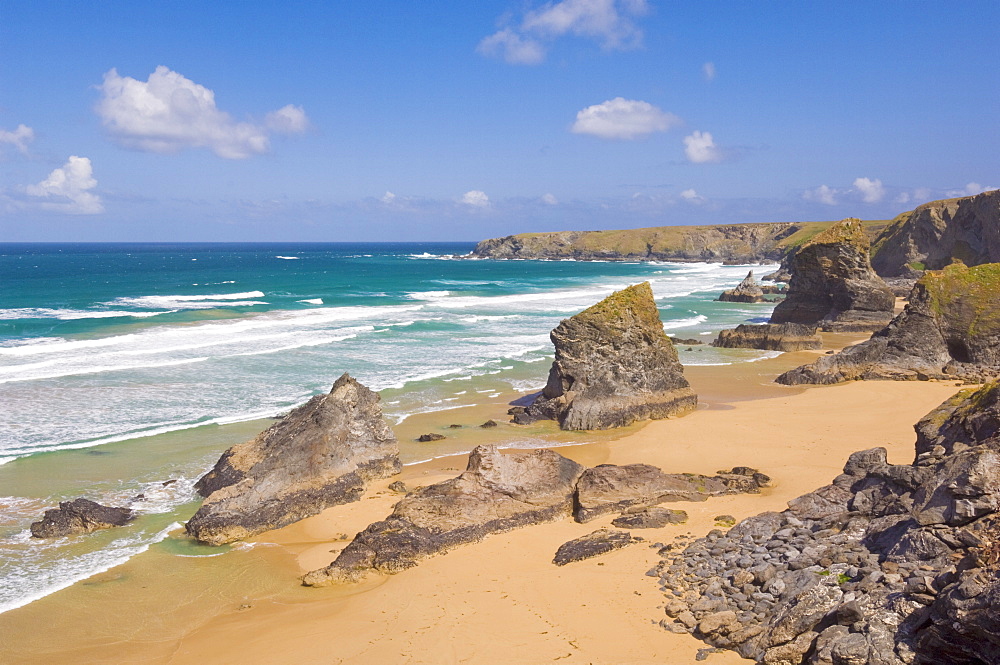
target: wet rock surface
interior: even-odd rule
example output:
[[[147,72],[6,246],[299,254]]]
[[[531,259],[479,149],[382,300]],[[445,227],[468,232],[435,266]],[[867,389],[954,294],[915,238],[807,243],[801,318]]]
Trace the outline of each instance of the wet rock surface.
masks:
[[[553,559],[553,563],[558,566],[595,557],[642,541],[644,539],[632,537],[629,532],[609,529],[600,529],[591,533],[563,544],[558,549]]]
[[[915,285],[906,308],[888,326],[876,333],[867,341],[782,374],[776,381],[785,384],[830,384],[853,380],[912,380],[957,378],[977,382],[1000,376],[1000,264],[986,264],[970,268],[962,264],[955,264],[941,271],[928,271]]]
[[[770,323],[798,323],[818,326],[824,330],[837,332],[872,331],[880,329],[891,320],[894,307],[894,295],[872,268],[869,257],[870,243],[860,221],[856,219],[844,219],[804,244],[790,259],[791,278],[785,300],[778,304],[771,316]]]
[[[252,440],[232,447],[223,454],[212,470],[198,481],[195,488],[207,499],[185,527],[190,536],[210,544],[223,544],[287,525],[318,513],[331,506],[358,500],[369,480],[391,476],[401,469],[396,438],[383,419],[378,395],[345,374],[337,380],[329,394],[314,397]]]
[[[697,398],[686,380],[674,346],[664,333],[649,283],[645,282],[619,291],[577,315],[563,321],[549,335],[555,347],[555,358],[544,391],[530,406],[512,408],[515,423],[525,424],[544,419],[557,420],[562,429],[573,430],[605,429],[624,426],[640,420],[664,418],[684,414],[696,408]]]
[[[760,663],[863,664],[1000,663],[1000,514],[1000,449],[997,384],[992,384],[945,403],[921,424],[924,451],[909,465],[888,465],[884,447],[852,453],[841,474],[829,485],[791,501],[787,510],[748,518],[726,532],[717,529],[678,552],[664,547],[662,562],[653,570],[667,596],[665,628],[690,632],[715,647],[730,649]],[[961,447],[942,444],[961,431],[967,440]]]
[[[734,329],[722,330],[712,346],[720,348],[746,348],[787,352],[794,351],[820,349],[823,343],[817,332],[817,326],[794,323],[768,324],[741,324]]]
[[[717,299],[722,302],[753,303],[763,302],[764,291],[754,278],[752,269],[735,289],[725,290]]]
[[[42,519],[30,525],[31,535],[36,538],[50,538],[89,533],[95,531],[125,525],[135,519],[135,512],[128,508],[106,506],[84,498],[79,498],[72,501],[60,502],[58,508],[45,511]]]

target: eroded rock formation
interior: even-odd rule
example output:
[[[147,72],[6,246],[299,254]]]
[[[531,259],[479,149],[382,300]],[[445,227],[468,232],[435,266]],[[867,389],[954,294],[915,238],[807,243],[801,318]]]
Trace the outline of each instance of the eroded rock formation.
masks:
[[[329,394],[316,396],[252,440],[232,447],[224,453],[211,471],[198,481],[195,488],[206,498],[202,506],[186,525],[187,532],[197,539],[212,544],[223,544],[286,525],[318,513],[328,507],[359,499],[367,481],[392,475],[400,470],[397,440],[383,419],[378,395],[345,374],[337,380]]]
[[[46,510],[41,521],[30,524],[31,536],[38,538],[48,538],[89,533],[95,531],[124,525],[135,519],[135,512],[128,508],[106,506],[84,498],[79,498],[72,501],[60,502],[58,509]]]
[[[971,268],[955,263],[941,271],[927,272],[915,285],[906,308],[890,324],[863,343],[849,347],[834,355],[821,357],[812,363],[789,371],[778,377],[777,382],[785,384],[828,384],[861,379],[911,380],[933,378],[961,378],[973,381],[982,381],[1000,374],[1000,264],[985,264]]]
[[[727,290],[720,294],[718,300],[723,302],[754,303],[763,302],[764,291],[754,278],[752,269],[738,286],[733,289]]]
[[[790,502],[788,510],[747,518],[726,533],[716,530],[677,553],[663,548],[663,562],[655,569],[668,593],[666,629],[690,632],[716,647],[734,649],[745,657],[764,663],[857,664],[886,665],[949,663],[968,665],[1000,662],[1000,472],[1000,420],[1000,388],[994,383],[949,400],[917,425],[921,441],[914,464],[889,465],[884,447],[854,453],[833,483]]]
[[[567,542],[559,547],[553,559],[553,563],[558,566],[595,557],[642,541],[642,538],[633,538],[629,532],[603,528]]]
[[[557,419],[561,428],[572,430],[603,429],[623,426],[643,419],[658,419],[686,413],[695,408],[698,400],[686,380],[674,346],[664,333],[649,282],[644,282],[619,291],[586,310],[560,323],[549,335],[555,347],[555,358],[545,387],[538,399],[527,408],[513,410],[514,422],[524,424],[543,419]]]
[[[778,304],[771,317],[770,323],[798,323],[817,326],[829,331],[874,331],[884,326],[891,319],[895,301],[892,292],[872,269],[869,257],[870,243],[859,219],[846,219],[836,224],[803,245],[791,259],[791,279],[785,300]]]
[[[741,324],[734,329],[722,330],[712,346],[722,348],[746,348],[789,352],[794,351],[817,349],[822,347],[822,340],[817,334],[817,327],[809,325],[794,323],[784,323],[778,324],[771,323],[767,324]]]

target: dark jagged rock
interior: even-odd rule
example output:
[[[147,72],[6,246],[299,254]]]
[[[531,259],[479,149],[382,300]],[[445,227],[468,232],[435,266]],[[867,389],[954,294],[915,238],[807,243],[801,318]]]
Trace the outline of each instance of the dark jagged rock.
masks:
[[[661,528],[671,524],[676,525],[687,523],[688,517],[687,511],[669,509],[657,507],[634,507],[628,509],[620,516],[612,520],[612,525],[621,528]]]
[[[494,428],[498,426],[497,422],[491,419],[484,422],[481,426],[480,424],[480,428]]]
[[[872,269],[869,257],[870,243],[859,219],[847,219],[838,223],[803,245],[791,259],[791,279],[786,299],[778,304],[771,317],[770,323],[798,323],[818,326],[825,330],[841,332],[852,331],[874,331],[882,327],[891,319],[895,301],[892,292]]]
[[[734,329],[722,330],[716,340],[712,342],[712,346],[720,348],[746,348],[787,352],[818,349],[822,347],[822,340],[817,334],[817,327],[810,325],[795,323],[741,324]]]
[[[571,515],[576,484],[585,468],[549,450],[502,454],[493,446],[479,446],[470,455],[467,470],[458,477],[416,490],[397,503],[393,512],[387,519],[373,524],[357,535],[330,566],[310,573],[303,578],[305,584],[313,586],[356,581],[375,571],[392,574],[414,566],[418,560],[461,544],[478,541],[489,534],[566,517]]]
[[[555,347],[555,358],[545,388],[535,402],[515,415],[514,422],[524,424],[543,419],[556,419],[562,429],[575,430],[605,429],[624,426],[639,420],[664,418],[687,413],[696,407],[697,399],[684,376],[675,348],[664,333],[649,282],[644,282],[619,291],[586,310],[560,323],[549,335]]]
[[[690,632],[717,648],[735,649],[741,656],[763,663],[922,665],[953,663],[976,665],[1000,663],[1000,469],[1000,386],[995,382],[947,401],[918,424],[918,456],[912,465],[889,465],[884,447],[853,453],[834,483],[792,501],[783,513],[766,513],[742,521],[726,533],[717,530],[694,542],[679,554],[664,547],[657,571],[668,595],[666,614],[675,621],[667,628]]]
[[[604,464],[586,470],[579,480],[576,500],[575,517],[578,522],[586,522],[609,513],[622,511],[635,506],[649,506],[671,501],[705,501],[708,497],[730,494],[758,492],[761,485],[755,477],[738,474],[722,474],[712,477],[695,474],[666,474],[657,467],[645,464],[617,465]]]
[[[701,345],[705,343],[701,340],[692,338],[679,338],[668,336],[668,338],[674,345],[682,346]]]
[[[186,525],[187,533],[208,544],[222,544],[287,525],[318,513],[328,507],[360,499],[367,481],[392,475],[400,471],[397,440],[383,419],[378,396],[345,373],[337,380],[329,394],[314,397],[252,440],[232,447],[224,453],[213,469],[195,484],[198,491],[207,500]]]
[[[971,268],[955,263],[942,271],[929,271],[916,283],[906,308],[890,324],[863,343],[849,347],[834,355],[821,357],[812,363],[786,372],[776,379],[783,384],[828,384],[861,379],[903,380],[960,378],[978,382],[1000,375],[1000,264],[985,264]]]
[[[923,270],[940,270],[958,259],[969,266],[1000,262],[1000,190],[994,190],[974,196],[930,202],[899,216],[882,232],[873,245],[872,265],[881,276],[918,277]]]
[[[89,533],[98,530],[122,526],[135,519],[135,512],[128,508],[105,506],[85,498],[79,498],[72,501],[60,502],[58,509],[45,510],[42,520],[32,523],[29,528],[34,538],[50,538]]]
[[[408,492],[408,489],[405,484],[401,481],[394,481],[388,485],[388,489],[391,491],[404,494]]]
[[[558,566],[598,556],[614,550],[619,549],[641,541],[642,539],[632,537],[629,532],[603,528],[589,534],[567,542],[559,547],[553,559],[553,563]]]
[[[419,436],[417,439],[418,442],[429,442],[441,440],[448,438],[443,435],[436,433],[427,433]]]
[[[733,289],[727,290],[720,294],[718,301],[725,302],[750,303],[757,303],[763,301],[764,291],[754,278],[752,269],[738,286]]]

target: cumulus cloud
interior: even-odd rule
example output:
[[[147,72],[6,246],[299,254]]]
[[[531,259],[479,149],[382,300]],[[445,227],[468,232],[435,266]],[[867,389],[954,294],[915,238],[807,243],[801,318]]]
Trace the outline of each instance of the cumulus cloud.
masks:
[[[695,189],[690,188],[685,190],[680,193],[681,198],[688,202],[698,204],[702,203],[706,200],[697,193]]]
[[[478,190],[472,190],[465,193],[460,200],[461,203],[475,207],[483,208],[489,206],[490,202],[489,198],[485,192]]]
[[[814,189],[805,191],[802,196],[806,200],[819,202],[828,205],[837,205],[837,190],[830,187],[824,184]]]
[[[972,196],[987,191],[997,189],[997,187],[989,186],[984,186],[975,182],[971,182],[961,189],[947,190],[947,196],[952,197]]]
[[[685,154],[688,160],[694,163],[709,163],[722,161],[724,155],[721,149],[715,144],[711,133],[698,131],[697,130],[683,139],[685,147]]]
[[[713,62],[705,62],[702,67],[702,71],[704,78],[708,81],[712,81],[716,76],[716,68]]]
[[[630,140],[656,132],[666,131],[682,122],[679,118],[644,101],[625,99],[617,96],[617,98],[587,107],[578,112],[571,131],[575,133],[593,135],[601,138]]]
[[[378,199],[384,204],[389,205],[393,203],[397,198],[396,194],[390,191],[386,191],[384,195]]]
[[[886,193],[881,181],[877,179],[872,180],[866,177],[859,177],[854,180],[853,185],[854,189],[861,195],[862,200],[866,203],[878,203],[883,199]]]
[[[109,134],[120,143],[129,148],[158,153],[174,153],[186,148],[208,148],[222,158],[241,159],[266,152],[269,147],[269,132],[294,133],[304,131],[309,123],[302,108],[290,105],[269,114],[265,124],[235,121],[229,114],[217,108],[213,91],[164,66],[158,66],[146,81],[120,76],[115,69],[108,71],[101,86],[102,97],[95,108]]]
[[[33,129],[23,124],[19,124],[13,132],[0,129],[0,144],[10,144],[23,154],[28,154],[27,145],[34,140],[34,133]]]
[[[70,156],[65,165],[52,171],[46,179],[35,185],[30,185],[25,188],[27,194],[38,199],[41,206],[46,209],[71,214],[95,214],[103,212],[104,208],[99,196],[90,191],[97,186],[90,159],[85,157]]]
[[[557,198],[551,193],[547,193],[542,196],[540,200],[544,203],[548,205],[556,205],[559,203]]]
[[[551,41],[565,35],[571,35],[596,40],[605,50],[624,50],[638,47],[642,41],[642,32],[634,20],[648,13],[647,0],[561,0],[527,11],[518,25],[504,28],[482,40],[477,47],[478,52],[485,55],[500,56],[511,64],[537,64],[544,60],[546,53],[543,41]]]

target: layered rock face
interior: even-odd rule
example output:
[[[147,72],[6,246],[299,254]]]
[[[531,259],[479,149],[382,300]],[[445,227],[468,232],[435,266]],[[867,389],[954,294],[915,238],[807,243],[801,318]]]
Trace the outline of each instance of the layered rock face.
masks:
[[[619,291],[577,315],[563,321],[552,332],[550,337],[555,347],[555,358],[544,391],[531,406],[514,412],[514,422],[524,424],[543,419],[556,419],[564,430],[604,429],[623,426],[639,420],[664,418],[689,412],[696,407],[697,398],[686,380],[674,346],[664,332],[649,283],[645,282]]]
[[[712,342],[712,346],[722,348],[746,348],[789,352],[822,348],[822,340],[816,333],[816,326],[793,323],[785,323],[777,324],[740,324],[737,328],[720,331],[718,338]]]
[[[714,531],[678,554],[663,549],[664,560],[656,570],[668,594],[666,629],[690,632],[716,647],[734,649],[744,657],[765,663],[856,664],[889,665],[943,663],[973,665],[1000,663],[1000,441],[1000,388],[994,383],[951,399],[917,425],[923,442],[913,465],[889,465],[884,447],[854,453],[833,483],[790,502],[787,511],[748,518],[726,533]]]
[[[345,374],[337,380],[329,394],[315,397],[249,442],[234,446],[225,452],[212,470],[197,482],[196,489],[206,498],[202,506],[186,525],[187,533],[208,544],[223,544],[286,525],[318,513],[328,507],[359,499],[367,481],[392,475],[400,471],[397,440],[383,419],[378,395]]]
[[[872,264],[879,274],[885,276],[915,276],[925,269],[938,270],[958,259],[970,266],[986,263],[1000,262],[1000,189],[969,197],[930,202],[898,217],[875,241]]]
[[[906,309],[886,327],[861,344],[849,347],[834,355],[821,357],[812,363],[789,371],[778,377],[777,382],[785,384],[829,384],[858,379],[879,379],[900,380],[960,378],[977,382],[1000,375],[1000,264],[985,264],[971,268],[955,263],[942,271],[927,272],[915,285]]]
[[[130,509],[122,507],[111,507],[102,505],[84,498],[79,498],[72,501],[59,503],[59,508],[45,511],[43,519],[30,525],[32,536],[38,538],[47,538],[81,534],[124,525],[135,519],[135,513]]]
[[[818,326],[825,330],[840,332],[853,331],[874,331],[884,326],[892,317],[895,300],[892,292],[871,267],[869,256],[870,244],[860,221],[856,219],[845,219],[818,235],[799,249],[791,260],[791,278],[786,299],[777,305],[771,317],[771,323],[798,323]]]
[[[629,511],[628,516],[636,517],[635,510],[668,501],[702,501],[722,494],[753,493],[769,483],[767,476],[745,466],[711,477],[688,474],[666,474],[656,467],[639,464],[621,466],[603,465],[588,469],[550,450],[538,450],[527,453],[500,453],[495,446],[479,446],[471,453],[466,471],[459,476],[412,492],[398,502],[389,518],[369,525],[325,568],[311,572],[302,579],[305,585],[318,586],[359,581],[372,573],[394,574],[416,565],[419,560],[465,543],[478,541],[490,534],[573,516],[581,523],[609,513]],[[567,562],[586,549],[591,557],[601,552],[603,546],[589,541],[581,548],[569,548],[578,554],[567,555]],[[654,513],[649,519],[664,518]]]
[[[719,297],[718,300],[724,302],[753,303],[763,302],[764,291],[754,278],[752,269],[735,289],[725,290]]]

